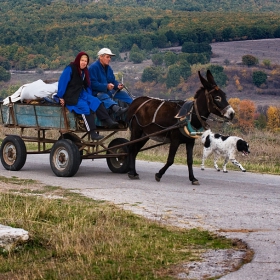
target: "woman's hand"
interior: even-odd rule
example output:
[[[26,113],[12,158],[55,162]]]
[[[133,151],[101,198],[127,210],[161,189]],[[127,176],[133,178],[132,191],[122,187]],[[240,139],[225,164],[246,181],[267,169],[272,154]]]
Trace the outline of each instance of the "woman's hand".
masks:
[[[61,106],[64,106],[65,104],[65,100],[62,98],[60,98],[59,101]]]

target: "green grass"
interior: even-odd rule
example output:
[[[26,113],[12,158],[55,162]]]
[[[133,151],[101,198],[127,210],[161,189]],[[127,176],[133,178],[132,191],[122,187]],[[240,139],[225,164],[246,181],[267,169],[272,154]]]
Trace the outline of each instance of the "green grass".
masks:
[[[214,234],[210,232],[198,229],[188,230],[165,226],[138,216],[102,201],[95,201],[59,188],[46,186],[43,190],[50,192],[59,190],[64,199],[48,199],[41,196],[28,196],[28,187],[24,189],[24,194],[0,193],[0,223],[11,226],[25,229],[29,232],[30,238],[26,243],[19,244],[9,252],[0,250],[0,279],[106,279],[172,279],[170,275],[174,273],[174,269],[179,264],[191,261],[199,261],[201,253],[208,249],[219,249],[234,248],[233,241]],[[15,177],[7,180],[14,183]]]

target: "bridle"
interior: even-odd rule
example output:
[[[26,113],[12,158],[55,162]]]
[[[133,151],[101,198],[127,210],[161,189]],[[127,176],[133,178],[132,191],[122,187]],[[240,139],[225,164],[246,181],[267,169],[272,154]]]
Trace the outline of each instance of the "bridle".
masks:
[[[213,99],[212,93],[219,90],[219,87],[215,85],[209,92],[206,88],[205,91],[204,91],[207,103],[207,109],[209,114],[211,113],[210,109],[210,105],[212,105],[213,108],[220,112],[221,115],[225,115],[224,114],[228,109],[231,106],[229,105],[225,107],[226,108],[221,109],[216,105]],[[202,116],[200,116],[197,105],[197,99],[194,99],[194,105],[195,113],[197,117],[202,125],[204,129],[209,129],[209,126],[206,121],[202,119]],[[208,118],[204,117],[203,118],[207,119]]]

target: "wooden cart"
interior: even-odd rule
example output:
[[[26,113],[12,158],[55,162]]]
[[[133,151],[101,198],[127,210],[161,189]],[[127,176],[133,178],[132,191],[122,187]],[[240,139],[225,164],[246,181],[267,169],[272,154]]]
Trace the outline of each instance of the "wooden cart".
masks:
[[[14,128],[18,128],[18,135],[10,134],[6,134],[1,145],[1,162],[5,169],[13,171],[18,171],[23,167],[26,161],[27,154],[38,154],[49,153],[51,168],[55,175],[61,177],[70,177],[75,175],[79,168],[80,164],[83,159],[91,159],[106,158],[109,169],[115,173],[124,173],[128,172],[128,140],[124,138],[114,138],[113,136],[118,132],[127,130],[127,126],[123,120],[119,119],[122,128],[112,130],[104,128],[99,120],[96,121],[98,131],[102,133],[107,132],[105,137],[99,141],[92,141],[89,134],[84,127],[82,119],[74,113],[69,112],[66,108],[58,105],[15,103],[10,102],[7,106],[0,103],[1,109],[1,119],[3,127]],[[58,139],[46,138],[46,130],[57,130],[60,135]],[[37,143],[37,150],[28,151],[25,142],[33,142]],[[26,129],[33,129],[37,132],[35,137],[26,135]],[[110,141],[108,145],[106,143]]]

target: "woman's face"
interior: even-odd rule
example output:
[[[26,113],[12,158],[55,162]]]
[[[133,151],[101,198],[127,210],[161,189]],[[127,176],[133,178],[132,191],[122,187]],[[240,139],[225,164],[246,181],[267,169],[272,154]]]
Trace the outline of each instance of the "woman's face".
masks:
[[[82,55],[84,56],[81,56],[80,63],[80,69],[84,69],[87,67],[88,61],[88,57],[86,55]]]

